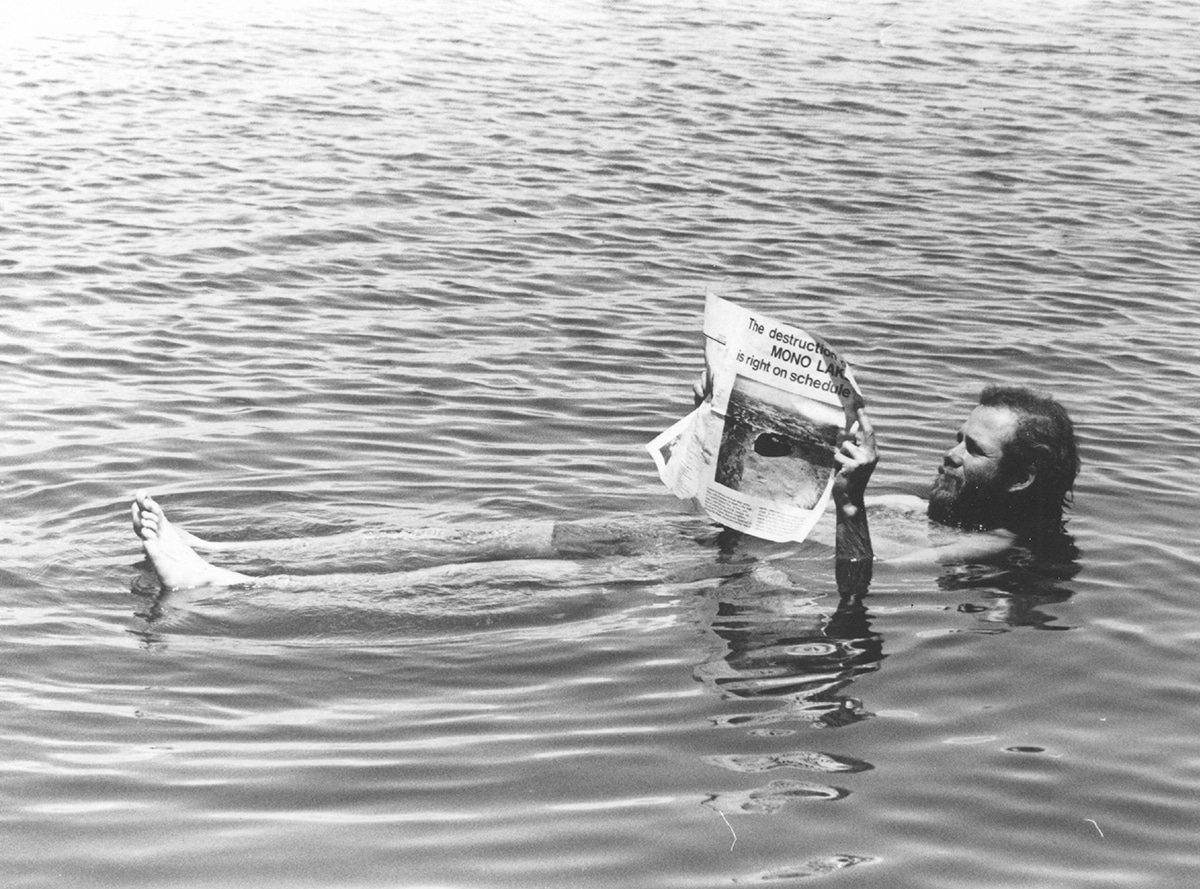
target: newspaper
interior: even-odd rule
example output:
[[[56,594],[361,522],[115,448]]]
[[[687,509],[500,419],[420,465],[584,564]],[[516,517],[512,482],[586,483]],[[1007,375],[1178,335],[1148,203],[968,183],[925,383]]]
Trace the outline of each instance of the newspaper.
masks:
[[[710,294],[706,301],[704,325],[706,369],[712,392],[698,408],[646,445],[666,486],[681,499],[696,499],[712,519],[726,526],[771,541],[802,541],[823,514],[830,498],[836,466],[833,458],[843,436],[852,430],[862,396],[847,364],[824,340]]]

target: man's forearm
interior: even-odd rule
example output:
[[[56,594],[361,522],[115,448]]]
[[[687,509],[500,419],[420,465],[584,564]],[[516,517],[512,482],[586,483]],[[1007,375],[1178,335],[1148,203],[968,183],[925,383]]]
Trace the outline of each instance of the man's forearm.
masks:
[[[866,508],[860,499],[856,501],[837,505],[836,544],[836,557],[839,562],[868,562],[874,559]]]
[[[839,592],[844,597],[865,595],[869,587],[873,573],[873,552],[868,524],[866,507],[860,502],[856,504],[838,504],[837,510],[835,574]]]

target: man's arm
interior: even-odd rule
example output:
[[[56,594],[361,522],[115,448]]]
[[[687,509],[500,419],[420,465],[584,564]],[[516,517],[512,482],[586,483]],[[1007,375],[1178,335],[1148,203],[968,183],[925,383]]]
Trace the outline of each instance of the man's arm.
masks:
[[[870,536],[865,499],[865,490],[878,461],[874,430],[863,406],[857,410],[858,424],[857,432],[846,438],[833,456],[838,468],[834,479],[833,496],[836,508],[836,558],[839,563],[872,562],[874,555]]]
[[[894,556],[888,556],[886,560],[889,565],[907,566],[912,565],[959,564],[991,559],[1011,549],[1016,539],[1014,533],[1001,529],[991,531],[961,532],[957,538]]]

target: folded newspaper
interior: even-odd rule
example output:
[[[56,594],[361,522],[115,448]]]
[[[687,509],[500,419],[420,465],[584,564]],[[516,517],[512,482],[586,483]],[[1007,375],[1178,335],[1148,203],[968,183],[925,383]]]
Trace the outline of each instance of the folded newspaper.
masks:
[[[802,541],[823,514],[830,497],[836,465],[833,458],[842,436],[852,430],[862,397],[847,363],[822,339],[711,295],[707,298],[704,318],[705,360],[712,393],[698,408],[646,445],[666,486],[678,497],[697,500],[711,518],[726,526],[771,541]]]

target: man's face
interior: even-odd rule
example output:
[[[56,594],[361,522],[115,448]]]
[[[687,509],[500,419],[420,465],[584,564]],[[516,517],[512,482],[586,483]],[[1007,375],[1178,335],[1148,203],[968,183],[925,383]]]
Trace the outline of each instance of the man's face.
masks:
[[[1008,408],[979,406],[974,409],[957,434],[956,443],[945,454],[930,493],[929,517],[939,523],[962,527],[983,529],[996,527],[1002,520],[1003,506],[1010,491],[1000,467],[1004,451],[1017,430],[1018,416]]]

